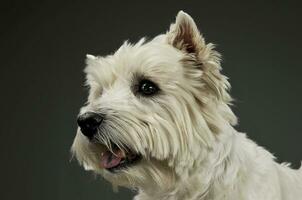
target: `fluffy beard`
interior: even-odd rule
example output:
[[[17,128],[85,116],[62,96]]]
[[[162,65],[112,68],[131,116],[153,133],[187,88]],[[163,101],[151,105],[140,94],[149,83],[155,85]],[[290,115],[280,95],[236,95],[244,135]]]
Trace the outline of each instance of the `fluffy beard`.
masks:
[[[78,161],[83,165],[86,170],[91,170],[96,173],[101,175],[110,182],[111,182],[114,187],[118,186],[122,186],[127,187],[133,189],[144,186],[151,188],[155,188],[160,187],[164,192],[168,189],[173,187],[175,182],[175,175],[172,169],[168,166],[168,162],[165,160],[158,160],[148,156],[143,158],[136,163],[127,167],[119,169],[114,172],[100,167],[100,157],[102,153],[111,150],[113,153],[112,145],[113,141],[108,138],[105,139],[108,146],[104,143],[102,143],[98,140],[92,143],[82,136],[83,135],[79,131],[75,139],[72,149],[73,154],[77,157]],[[129,149],[128,147],[126,148],[124,144],[123,147],[125,149]]]

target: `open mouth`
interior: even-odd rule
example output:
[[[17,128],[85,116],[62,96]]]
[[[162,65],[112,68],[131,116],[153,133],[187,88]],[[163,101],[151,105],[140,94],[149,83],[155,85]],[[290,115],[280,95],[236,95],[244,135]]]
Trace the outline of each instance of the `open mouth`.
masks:
[[[123,150],[119,148],[115,145],[113,145],[112,151],[108,150],[105,151],[101,153],[100,159],[100,163],[101,167],[111,172],[115,172],[119,170],[127,168],[132,165],[136,163],[141,159],[141,155],[131,152],[130,150],[126,151]]]

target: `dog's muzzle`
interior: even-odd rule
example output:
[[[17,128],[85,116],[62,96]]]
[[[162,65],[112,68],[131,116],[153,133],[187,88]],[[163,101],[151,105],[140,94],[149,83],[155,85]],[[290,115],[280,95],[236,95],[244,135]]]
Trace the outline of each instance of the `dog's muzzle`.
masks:
[[[77,122],[80,128],[82,133],[89,139],[92,139],[98,131],[98,128],[101,124],[104,118],[102,115],[95,113],[91,112],[87,112],[83,114],[78,116]]]
[[[117,172],[121,170],[131,166],[135,164],[142,159],[142,156],[138,153],[132,150],[123,144],[124,149],[120,148],[117,144],[109,140],[110,144],[110,148],[104,149],[100,152],[99,159],[100,159],[99,163],[100,167],[101,167],[111,172]],[[79,115],[77,121],[78,125],[81,129],[81,133],[87,137],[92,143],[94,138],[98,134],[100,126],[102,126],[104,119],[104,115],[92,112],[86,112],[86,113]]]

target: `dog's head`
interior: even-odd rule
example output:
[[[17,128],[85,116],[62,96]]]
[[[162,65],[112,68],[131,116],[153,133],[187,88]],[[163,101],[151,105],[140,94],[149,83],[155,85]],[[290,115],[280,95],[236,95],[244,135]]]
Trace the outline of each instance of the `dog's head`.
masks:
[[[132,187],[157,185],[161,188],[167,188],[178,179],[189,176],[192,170],[206,158],[217,138],[225,126],[229,126],[236,123],[236,118],[229,107],[231,99],[227,91],[229,87],[226,77],[220,73],[220,56],[213,48],[213,44],[206,44],[192,18],[181,10],[176,17],[176,22],[170,26],[170,30],[166,34],[160,35],[148,42],[143,39],[133,45],[125,43],[112,55],[104,57],[87,56],[87,66],[85,70],[90,91],[87,104],[81,109],[78,119],[79,127],[72,148],[73,152],[79,161],[86,168],[101,174],[114,184]]]

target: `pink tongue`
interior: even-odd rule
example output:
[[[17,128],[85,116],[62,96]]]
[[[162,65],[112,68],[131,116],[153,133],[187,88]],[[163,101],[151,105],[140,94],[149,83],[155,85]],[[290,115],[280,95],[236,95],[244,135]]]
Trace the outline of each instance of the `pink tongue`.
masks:
[[[103,152],[101,155],[101,167],[106,168],[106,169],[115,167],[119,165],[121,161],[124,156],[122,151],[119,149],[115,149],[117,150],[113,150],[113,153],[109,151]]]

